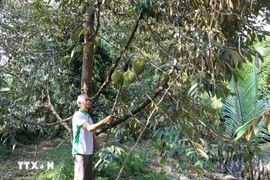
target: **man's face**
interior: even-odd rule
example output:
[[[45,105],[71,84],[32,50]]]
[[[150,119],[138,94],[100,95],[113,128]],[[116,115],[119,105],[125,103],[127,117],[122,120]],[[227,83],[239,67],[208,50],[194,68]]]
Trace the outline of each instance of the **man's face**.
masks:
[[[90,100],[88,96],[85,96],[81,102],[81,108],[84,109],[90,110],[91,106],[91,104]]]

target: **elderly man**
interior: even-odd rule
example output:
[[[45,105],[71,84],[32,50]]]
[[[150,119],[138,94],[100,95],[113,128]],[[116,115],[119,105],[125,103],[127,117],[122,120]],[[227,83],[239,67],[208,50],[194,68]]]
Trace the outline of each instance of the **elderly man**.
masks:
[[[74,113],[72,121],[73,139],[73,146],[72,150],[74,165],[74,180],[92,180],[93,176],[92,171],[92,155],[94,149],[99,150],[99,148],[96,137],[94,131],[103,125],[109,122],[113,122],[114,116],[111,115],[99,122],[94,124],[88,112],[91,108],[91,103],[89,98],[87,94],[80,94],[77,99],[77,103],[80,109]]]

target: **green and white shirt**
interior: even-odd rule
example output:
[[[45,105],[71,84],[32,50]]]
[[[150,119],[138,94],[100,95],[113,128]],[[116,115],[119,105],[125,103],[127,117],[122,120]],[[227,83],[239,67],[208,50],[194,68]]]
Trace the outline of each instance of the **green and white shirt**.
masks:
[[[73,143],[72,154],[73,156],[77,154],[89,155],[93,154],[93,132],[89,132],[82,127],[84,124],[88,122],[90,125],[94,123],[93,122],[89,114],[85,111],[81,109],[80,110],[74,113],[72,121],[73,139]]]

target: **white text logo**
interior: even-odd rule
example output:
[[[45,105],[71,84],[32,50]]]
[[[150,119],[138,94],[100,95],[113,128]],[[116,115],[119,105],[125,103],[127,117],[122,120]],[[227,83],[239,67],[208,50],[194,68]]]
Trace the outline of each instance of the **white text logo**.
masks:
[[[53,160],[52,162],[47,161],[49,162],[41,161],[18,161],[19,170],[20,169],[33,169],[37,170],[42,169],[54,169],[54,164]]]

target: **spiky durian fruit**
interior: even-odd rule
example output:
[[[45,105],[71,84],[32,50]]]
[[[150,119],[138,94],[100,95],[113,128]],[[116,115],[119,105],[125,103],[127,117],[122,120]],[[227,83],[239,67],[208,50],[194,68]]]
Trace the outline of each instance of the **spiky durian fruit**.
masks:
[[[145,59],[139,59],[135,61],[134,61],[132,66],[132,70],[137,74],[135,75],[138,75],[142,74],[145,68],[145,63],[146,65]]]
[[[113,72],[111,79],[112,77],[113,82],[117,85],[119,85],[123,82],[124,78],[123,79],[124,71],[122,70],[116,70],[115,72],[114,70],[114,74]]]
[[[68,55],[65,56],[60,59],[61,66],[62,65],[63,65],[67,63],[70,59],[71,57]]]
[[[130,84],[136,81],[136,73],[132,71],[129,70],[125,72],[124,75],[124,82],[128,84]]]

